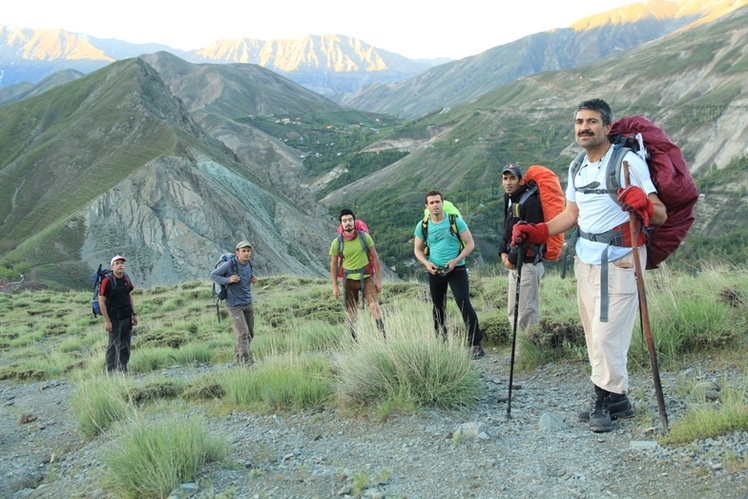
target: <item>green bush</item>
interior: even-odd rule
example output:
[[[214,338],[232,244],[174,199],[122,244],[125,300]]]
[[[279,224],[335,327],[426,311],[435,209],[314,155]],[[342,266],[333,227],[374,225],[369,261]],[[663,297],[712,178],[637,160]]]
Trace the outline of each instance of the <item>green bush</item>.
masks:
[[[78,429],[85,437],[92,438],[108,428],[115,422],[123,419],[127,416],[133,414],[134,410],[128,400],[127,393],[132,386],[131,382],[122,375],[103,375],[81,382],[76,388],[71,397],[70,404],[71,409],[76,415],[78,422]]]
[[[308,354],[289,354],[269,359],[260,363],[253,370],[241,367],[228,371],[221,381],[225,394],[224,399],[227,403],[245,407],[250,407],[263,412],[299,410],[321,405],[329,401],[333,394],[333,383],[330,360],[325,356]]]
[[[140,417],[134,416],[117,430],[113,447],[105,456],[104,461],[108,468],[109,476],[119,491],[132,498],[165,497],[178,485],[192,480],[203,464],[223,460],[227,454],[228,443],[211,436],[200,419],[174,416],[162,421],[151,421]]]
[[[371,323],[365,321],[359,329],[358,342],[343,351],[340,356],[339,367],[339,391],[342,402],[357,405],[370,406],[379,410],[408,409],[422,406],[448,408],[473,405],[483,389],[478,371],[470,356],[463,337],[453,337],[446,343],[435,337],[429,309],[401,306],[398,310],[389,312],[385,318],[387,337],[386,342]]]

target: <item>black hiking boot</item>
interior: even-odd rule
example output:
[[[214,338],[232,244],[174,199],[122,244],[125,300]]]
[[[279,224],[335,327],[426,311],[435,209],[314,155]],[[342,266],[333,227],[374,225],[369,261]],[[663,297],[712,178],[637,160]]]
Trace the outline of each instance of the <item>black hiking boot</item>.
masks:
[[[611,393],[609,399],[609,408],[611,420],[624,419],[633,417],[635,414],[632,406],[628,398],[625,394],[621,394]],[[592,408],[588,410],[583,410],[578,413],[578,421],[586,423],[589,422],[591,413],[594,409],[594,400],[592,403]]]
[[[382,319],[377,319],[375,320],[377,329],[381,332],[384,339],[386,339],[386,333],[384,323]]]
[[[471,354],[473,360],[476,360],[481,358],[485,356],[485,352],[481,344],[476,344],[478,345],[473,345],[470,350],[470,354]]]
[[[612,431],[613,426],[609,408],[609,398],[611,393],[599,387],[595,386],[596,398],[589,420],[589,426],[591,431],[599,433],[600,432],[608,432]]]

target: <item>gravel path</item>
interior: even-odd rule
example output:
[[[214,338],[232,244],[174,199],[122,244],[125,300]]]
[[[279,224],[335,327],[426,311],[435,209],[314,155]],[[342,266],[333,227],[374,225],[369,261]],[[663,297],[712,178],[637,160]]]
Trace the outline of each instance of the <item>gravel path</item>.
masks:
[[[682,447],[660,447],[653,442],[659,423],[650,374],[633,374],[631,397],[638,415],[632,419],[616,422],[612,433],[596,434],[575,419],[577,411],[588,403],[592,388],[582,363],[550,364],[534,370],[516,373],[510,419],[505,418],[507,404],[496,401],[507,396],[508,378],[506,351],[490,350],[485,358],[476,361],[483,371],[487,392],[473,409],[457,411],[427,410],[417,415],[394,415],[382,423],[327,407],[287,416],[257,415],[238,411],[223,417],[208,414],[202,406],[189,409],[204,416],[211,431],[230,442],[232,450],[226,462],[202,469],[195,498],[321,498],[338,497],[477,498],[526,497],[595,498],[599,497],[748,498],[748,469],[735,471],[725,466],[726,456],[748,457],[748,431],[698,442]],[[65,497],[117,497],[116,492],[105,488],[101,454],[111,442],[106,434],[86,443],[77,433],[67,402],[74,388],[65,379],[25,384],[0,381],[0,497],[60,498]],[[713,373],[700,364],[681,372],[661,373],[671,425],[682,417],[685,405],[669,397],[685,371],[692,379],[708,381],[727,376],[742,379],[741,371]],[[178,366],[155,374],[187,378],[226,366],[206,366],[184,369]],[[22,416],[31,414],[33,421],[21,423]],[[179,492],[185,498],[191,489]]]

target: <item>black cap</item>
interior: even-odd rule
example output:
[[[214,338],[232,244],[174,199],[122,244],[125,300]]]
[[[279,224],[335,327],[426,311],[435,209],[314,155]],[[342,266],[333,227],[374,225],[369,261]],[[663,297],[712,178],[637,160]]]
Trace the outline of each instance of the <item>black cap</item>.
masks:
[[[522,176],[522,172],[521,168],[517,165],[513,164],[510,163],[504,167],[502,171],[502,175],[505,173],[510,173],[516,177],[521,178]]]

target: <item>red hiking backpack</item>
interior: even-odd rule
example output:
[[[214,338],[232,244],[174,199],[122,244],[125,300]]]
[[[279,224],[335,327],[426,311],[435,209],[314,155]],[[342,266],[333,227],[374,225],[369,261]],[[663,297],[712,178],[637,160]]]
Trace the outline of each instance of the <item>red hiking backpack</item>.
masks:
[[[523,178],[529,188],[519,201],[520,206],[526,198],[538,191],[545,222],[548,222],[564,210],[565,204],[565,197],[557,175],[548,168],[538,165],[533,165],[528,168]],[[564,233],[549,237],[543,257],[543,259],[551,261],[558,261],[561,255],[564,243]]]
[[[645,159],[649,169],[652,181],[656,188],[658,196],[667,209],[667,220],[663,225],[655,226],[650,229],[646,269],[654,269],[677,249],[685,237],[695,219],[694,206],[698,199],[698,190],[681,151],[663,130],[643,116],[632,116],[623,118],[612,123],[609,139],[616,149],[608,163],[607,191],[617,203],[617,189],[620,185],[620,173],[625,153],[631,150]],[[571,174],[575,175],[584,159],[584,150],[572,164]]]

